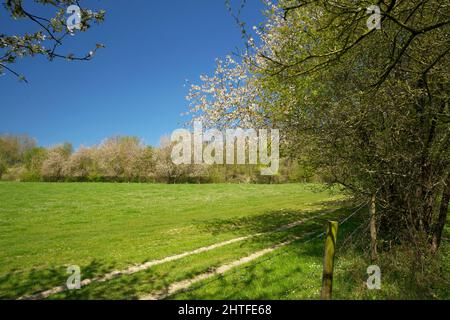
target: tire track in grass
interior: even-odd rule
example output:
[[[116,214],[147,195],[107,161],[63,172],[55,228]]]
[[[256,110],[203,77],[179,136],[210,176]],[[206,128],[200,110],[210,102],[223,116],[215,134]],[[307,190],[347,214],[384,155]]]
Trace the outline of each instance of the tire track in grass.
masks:
[[[182,292],[187,289],[192,285],[196,283],[218,275],[222,275],[227,272],[236,267],[240,266],[257,259],[280,248],[288,245],[313,233],[308,233],[308,234],[301,236],[294,237],[290,240],[277,244],[265,249],[256,252],[250,255],[240,259],[234,261],[228,264],[223,265],[210,272],[205,273],[198,275],[193,278],[180,281],[172,284],[164,290],[157,291],[148,295],[141,297],[140,300],[161,300],[178,293]]]
[[[271,231],[258,233],[246,236],[235,238],[225,241],[196,249],[191,251],[187,251],[183,253],[166,257],[161,259],[153,260],[137,265],[130,266],[126,269],[113,271],[101,276],[83,280],[80,282],[81,288],[95,282],[98,283],[105,282],[123,275],[129,275],[149,269],[154,266],[181,259],[189,256],[198,254],[213,250],[224,246],[243,241],[260,236],[288,230],[300,225],[304,223],[335,211],[334,209],[323,212],[310,218],[293,222],[289,224],[280,227]],[[20,297],[18,300],[38,300],[48,298],[49,296],[67,291],[68,289],[64,284],[63,286],[59,286],[34,294]],[[264,252],[262,255],[272,251],[281,246],[286,245],[297,239],[292,240],[258,252],[253,255],[255,255]],[[179,283],[191,281],[197,278],[196,278],[179,282]],[[256,259],[258,256],[253,258],[249,261]],[[211,276],[216,275],[213,271]],[[194,282],[201,281],[201,279]],[[246,258],[252,257],[252,255]]]

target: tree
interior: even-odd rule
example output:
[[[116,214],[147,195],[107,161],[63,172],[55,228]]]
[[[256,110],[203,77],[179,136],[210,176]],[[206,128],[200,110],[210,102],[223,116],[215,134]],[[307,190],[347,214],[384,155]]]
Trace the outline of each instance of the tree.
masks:
[[[42,165],[42,176],[45,180],[50,181],[62,181],[65,177],[65,169],[67,165],[68,160],[72,152],[72,145],[68,143],[64,143],[64,144],[56,146],[48,150],[47,156],[45,160]]]
[[[268,4],[268,22],[257,31],[259,41],[248,40],[250,49],[239,62],[218,66],[215,76],[202,78],[203,85],[192,87],[190,96],[194,115],[221,125],[233,126],[244,121],[250,121],[256,126],[263,124],[281,129],[285,152],[308,161],[311,166],[331,183],[339,183],[354,194],[367,200],[375,196],[382,213],[378,219],[381,236],[385,239],[431,242],[443,232],[443,224],[436,221],[446,221],[448,204],[447,190],[450,165],[449,143],[450,59],[450,17],[447,4],[440,1],[379,1],[382,29],[368,29],[366,8],[373,4],[369,1],[346,1],[311,0],[307,1],[281,1],[279,5]],[[229,100],[235,94],[239,97]]]
[[[26,175],[25,175],[24,179],[28,181],[41,181],[41,171],[43,164],[46,159],[47,155],[47,150],[42,147],[35,147],[26,151],[24,155],[24,165],[27,171]]]
[[[4,174],[6,179],[17,180],[21,180],[26,174],[26,168],[23,167],[27,161],[30,153],[36,148],[36,140],[26,135],[9,135],[5,134],[0,136],[0,179]]]
[[[139,138],[135,137],[120,136],[107,139],[96,149],[97,161],[100,173],[104,177],[109,180],[136,181],[138,180],[141,174],[142,158],[146,157],[146,152],[148,152],[144,144]]]
[[[10,166],[18,164],[24,162],[24,157],[28,151],[36,147],[36,140],[33,139],[26,135],[11,135],[5,134],[0,136],[0,156],[5,166]]]
[[[63,169],[63,175],[68,178],[77,181],[87,181],[96,171],[96,148],[88,148],[81,146],[77,151],[71,154],[66,163]]]
[[[182,176],[182,167],[187,165],[175,165],[172,160],[172,149],[173,145],[168,137],[161,138],[159,149],[158,147],[155,153],[155,173],[157,180],[164,182],[171,183],[176,183],[180,176]]]
[[[148,146],[144,146],[140,153],[138,160],[137,158],[137,163],[139,174],[139,181],[144,182],[154,181],[155,177],[155,169],[156,165],[155,158],[155,148]]]
[[[26,78],[15,71],[11,65],[21,58],[39,56],[37,55],[45,56],[51,61],[57,58],[66,59],[70,61],[74,60],[83,61],[91,60],[97,50],[104,47],[102,44],[96,44],[94,48],[85,54],[78,56],[72,53],[63,53],[59,51],[65,38],[69,35],[78,32],[84,32],[88,30],[93,23],[101,23],[104,19],[105,11],[103,10],[96,12],[80,7],[79,0],[34,0],[34,5],[28,1],[25,5],[22,0],[6,0],[3,5],[13,20],[25,19],[31,21],[37,27],[37,31],[31,31],[21,35],[14,35],[0,34],[0,75],[6,70],[16,76],[21,80],[27,82]],[[68,18],[66,10],[73,5],[78,6],[80,19],[78,28],[70,28],[67,24]],[[32,12],[33,9],[39,11],[40,6],[48,6],[53,8],[57,11],[54,16],[50,17],[41,16],[40,14]],[[72,11],[72,15],[77,13]]]

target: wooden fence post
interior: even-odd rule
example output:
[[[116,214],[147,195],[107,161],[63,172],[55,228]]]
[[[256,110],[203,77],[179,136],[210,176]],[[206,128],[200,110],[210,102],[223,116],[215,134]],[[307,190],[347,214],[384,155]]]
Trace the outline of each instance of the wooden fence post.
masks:
[[[334,267],[334,262],[336,242],[339,222],[333,221],[329,221],[327,224],[325,247],[323,267],[323,272],[322,285],[321,298],[325,300],[331,300],[332,296],[333,271]]]
[[[371,199],[370,209],[370,225],[371,245],[371,258],[372,262],[376,261],[378,257],[377,248],[377,234],[376,213],[376,198],[374,194]]]

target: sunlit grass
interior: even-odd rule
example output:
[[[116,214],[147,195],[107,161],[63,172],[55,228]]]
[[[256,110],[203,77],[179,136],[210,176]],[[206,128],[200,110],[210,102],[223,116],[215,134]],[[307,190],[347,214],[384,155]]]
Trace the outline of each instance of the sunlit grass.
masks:
[[[266,231],[336,205],[327,202],[343,197],[313,190],[316,185],[243,185],[227,184],[191,185],[111,184],[79,183],[62,184],[54,183],[0,183],[0,298],[14,298],[64,284],[67,278],[66,269],[67,265],[79,265],[84,279],[104,274],[109,271],[187,251],[236,237]]]
[[[323,251],[323,236],[304,243],[322,229],[325,221],[331,219],[339,220],[352,213],[353,205],[340,201],[345,198],[337,193],[317,192],[317,185],[244,185],[222,184],[198,185],[97,184],[92,183],[80,184],[0,183],[0,298],[16,298],[65,284],[67,278],[66,269],[67,265],[80,265],[83,280],[151,260],[158,259],[237,237],[268,231],[291,222],[314,217],[303,224],[288,230],[267,234],[166,263],[129,275],[122,275],[106,282],[96,282],[82,288],[53,295],[48,299],[137,299],[157,291],[163,291],[176,282],[193,278],[295,236],[305,237],[225,273],[194,284],[187,291],[170,295],[168,299],[320,299]],[[430,260],[426,272],[417,275],[416,283],[410,280],[407,250],[400,248],[381,254],[382,289],[378,291],[367,290],[365,283],[367,279],[366,269],[371,263],[367,249],[355,240],[369,236],[364,228],[354,233],[368,214],[366,209],[339,228],[333,295],[335,299],[449,299],[450,265],[450,230],[447,224],[440,256]],[[324,216],[315,216],[329,209],[333,211]]]

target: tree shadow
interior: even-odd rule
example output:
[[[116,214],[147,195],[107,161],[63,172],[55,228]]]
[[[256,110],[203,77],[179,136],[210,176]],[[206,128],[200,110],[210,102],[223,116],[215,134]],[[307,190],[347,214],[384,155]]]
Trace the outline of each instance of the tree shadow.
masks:
[[[247,234],[264,232],[268,232],[297,221],[312,219],[327,211],[334,210],[338,212],[338,207],[348,205],[349,201],[337,200],[335,201],[324,201],[316,203],[314,209],[310,210],[290,210],[286,209],[266,212],[258,215],[241,217],[237,218],[221,219],[219,218],[198,223],[197,226],[201,232],[207,232],[213,235],[229,232],[243,234]],[[328,214],[327,217],[332,218],[333,214]]]
[[[297,227],[289,234],[298,236],[304,234],[305,236],[292,243],[289,247],[288,254],[278,256],[277,252],[272,253],[267,257],[263,257],[242,266],[239,271],[217,276],[213,284],[206,283],[204,287],[199,286],[198,290],[186,291],[175,295],[168,299],[223,299],[227,300],[246,299],[258,300],[285,299],[320,299],[320,292],[322,280],[322,265],[325,236],[317,237],[317,233],[325,229],[325,222],[330,219],[341,220],[353,212],[349,207],[339,209]],[[340,227],[337,240],[336,251],[342,246],[355,229],[362,221],[360,216],[356,216]],[[347,286],[339,288],[344,296],[348,293],[348,288],[356,287],[361,276],[365,271],[360,268],[353,270],[345,270],[340,281],[347,282]],[[292,261],[306,261],[311,262],[313,266],[297,265],[292,265],[288,268],[282,268],[286,258]],[[251,241],[259,241],[257,237]],[[340,258],[337,253],[336,259]],[[272,261],[270,255],[274,257]]]
[[[254,237],[246,241],[262,246],[268,242],[278,243],[292,236],[306,236],[298,242],[306,240],[310,237],[309,233],[317,233],[328,219],[341,219],[349,214],[349,209],[337,209],[321,215],[325,211],[334,209],[343,202],[322,202],[316,210],[303,211],[285,210],[267,212],[257,216],[234,219],[217,219],[199,225],[200,231],[214,234],[229,232],[241,233],[248,235],[261,232],[273,231],[282,226],[294,222],[304,220],[304,223],[297,225],[292,228],[269,234],[264,237]],[[181,260],[175,263],[169,263],[161,270],[148,269],[131,276],[122,276],[103,282],[92,283],[78,290],[67,291],[50,296],[49,299],[66,299],[73,300],[80,299],[84,300],[89,299],[97,300],[102,299],[137,299],[142,293],[168,290],[173,282],[195,277],[200,273],[209,271],[202,266],[201,270],[193,268],[189,271],[180,273],[180,268],[189,263],[189,260],[185,261]],[[66,272],[66,266],[43,269],[34,269],[28,272],[21,272],[13,271],[4,276],[0,277],[0,299],[15,299],[47,290],[57,286],[64,286],[69,276]],[[95,278],[116,269],[115,264],[94,260],[88,264],[81,267],[82,279]],[[246,271],[246,277],[243,281],[247,286],[256,281],[262,282],[269,287],[271,283],[266,283],[275,270],[276,266],[265,266],[264,273],[270,277],[261,280],[259,275],[251,268]],[[300,257],[308,256],[321,261],[323,245],[321,241],[315,241],[296,254]],[[263,290],[249,297],[253,299],[267,299],[270,295]],[[301,272],[301,267],[282,274],[279,277],[284,278],[292,277],[291,272]],[[224,285],[234,285],[227,283],[226,275],[220,279]],[[280,287],[280,291],[288,291],[290,287]],[[230,294],[230,298],[236,297],[235,294]],[[200,296],[192,295],[193,299]],[[183,274],[182,278],[177,274]]]
[[[175,281],[173,277],[179,270],[179,266],[176,262],[172,263],[169,262],[161,272],[158,266],[129,275],[122,275],[105,282],[95,282],[78,290],[64,291],[66,292],[49,297],[49,299],[60,300],[62,299],[67,300],[137,300],[147,294],[156,292],[161,293],[168,292],[171,284]],[[184,274],[182,279],[191,278],[199,274],[193,271]]]
[[[62,266],[56,267],[52,266],[45,269],[33,269],[27,272],[14,270],[5,275],[0,277],[0,299],[13,300],[11,299],[27,298],[42,292],[56,287],[63,286],[65,287],[67,280],[71,274],[67,273],[67,266]],[[80,266],[81,272],[81,280],[93,278],[97,276],[102,275],[109,271],[114,269],[114,264],[107,264],[95,259],[87,265]]]

